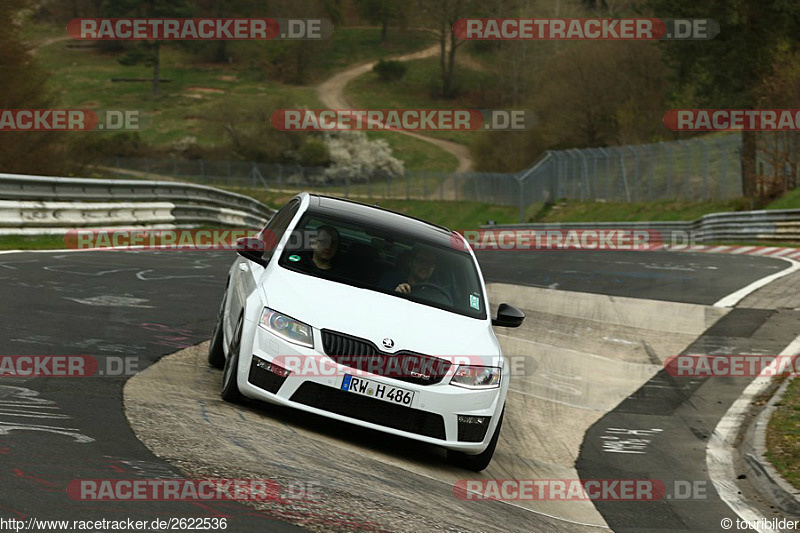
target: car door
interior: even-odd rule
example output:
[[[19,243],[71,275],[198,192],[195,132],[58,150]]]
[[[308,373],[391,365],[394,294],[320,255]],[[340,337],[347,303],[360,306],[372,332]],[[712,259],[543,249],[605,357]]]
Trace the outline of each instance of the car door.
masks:
[[[257,287],[258,278],[264,270],[263,266],[238,255],[232,272],[231,289],[229,296],[230,302],[227,325],[228,329],[228,339],[231,336],[249,295],[253,293]],[[264,259],[270,260],[275,251],[275,247],[285,232],[300,207],[300,199],[293,199],[277,212],[270,220],[260,234],[262,240],[267,246],[262,255]]]

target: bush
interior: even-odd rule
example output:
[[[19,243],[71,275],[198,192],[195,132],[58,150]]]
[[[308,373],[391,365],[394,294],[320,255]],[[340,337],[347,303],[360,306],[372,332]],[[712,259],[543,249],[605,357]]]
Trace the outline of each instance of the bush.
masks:
[[[299,163],[304,166],[313,167],[327,166],[330,161],[330,153],[328,147],[323,141],[316,139],[310,139],[298,149]]]
[[[382,140],[370,141],[365,133],[361,131],[339,131],[325,134],[325,139],[330,155],[331,166],[325,170],[325,174],[328,179],[334,181],[343,181],[347,179],[356,183],[370,181],[375,179],[384,180],[398,179],[404,175],[403,162],[393,157],[389,144]]]
[[[373,68],[373,70],[378,76],[380,80],[387,83],[397,81],[403,78],[407,70],[407,65],[403,62],[391,60],[386,61],[381,58]]]

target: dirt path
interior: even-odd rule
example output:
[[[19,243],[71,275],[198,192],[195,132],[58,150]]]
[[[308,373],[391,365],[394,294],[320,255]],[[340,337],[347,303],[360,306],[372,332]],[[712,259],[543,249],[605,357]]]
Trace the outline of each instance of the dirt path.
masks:
[[[57,42],[67,41],[73,39],[67,35],[65,36],[61,36],[57,37],[49,38],[39,43],[35,46],[31,48],[31,54],[35,55],[39,49],[48,46]]]
[[[317,96],[326,108],[337,109],[343,109],[351,107],[344,95],[344,90],[347,84],[357,77],[371,70],[377,61],[370,62],[353,66],[337,74],[317,86]],[[450,153],[456,157],[458,161],[456,172],[467,172],[472,170],[473,162],[467,146],[449,141],[428,137],[414,132],[394,130],[399,133],[433,144],[441,149]],[[439,51],[439,45],[437,44],[421,51],[391,58],[398,61],[409,61],[436,56]]]

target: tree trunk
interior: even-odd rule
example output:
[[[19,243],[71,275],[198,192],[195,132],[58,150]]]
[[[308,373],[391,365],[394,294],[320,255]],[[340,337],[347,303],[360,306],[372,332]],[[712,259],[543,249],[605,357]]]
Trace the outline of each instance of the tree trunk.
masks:
[[[742,184],[742,192],[745,197],[754,199],[757,195],[756,176],[756,166],[757,140],[756,133],[751,131],[742,131],[742,147],[741,162]]]
[[[449,97],[453,96],[453,84],[456,49],[456,39],[455,34],[452,29],[452,24],[448,24],[448,29],[450,40],[450,47],[448,53],[447,78],[447,86],[448,90],[445,96],[449,98]]]
[[[442,82],[442,97],[446,97],[449,91],[449,81],[447,77],[446,58],[446,51],[447,27],[443,20],[440,26],[440,62]]]
[[[160,94],[160,88],[159,84],[160,80],[160,44],[157,40],[154,45],[153,64],[153,76],[152,95],[157,98]]]
[[[227,40],[221,39],[217,41],[215,56],[215,61],[218,63],[225,63],[228,61],[227,54]]]

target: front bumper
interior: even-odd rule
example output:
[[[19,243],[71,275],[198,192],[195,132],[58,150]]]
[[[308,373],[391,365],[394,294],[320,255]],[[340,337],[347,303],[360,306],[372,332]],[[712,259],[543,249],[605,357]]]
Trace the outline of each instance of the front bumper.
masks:
[[[457,366],[452,367],[440,384],[420,385],[374,374],[360,375],[378,384],[414,392],[413,402],[406,406],[341,390],[345,375],[359,372],[348,367],[336,364],[331,358],[326,372],[310,372],[306,369],[291,368],[288,376],[269,370],[272,362],[285,365],[287,360],[302,361],[305,356],[318,360],[325,356],[315,350],[294,345],[251,323],[254,334],[243,336],[237,378],[240,391],[247,397],[291,407],[353,424],[467,453],[477,454],[486,449],[492,436],[504,403],[508,385],[506,372],[499,388],[483,390],[470,390],[448,384]],[[478,416],[485,427],[473,428]],[[315,338],[315,346],[321,346],[320,339]],[[459,432],[459,414],[463,418]]]

